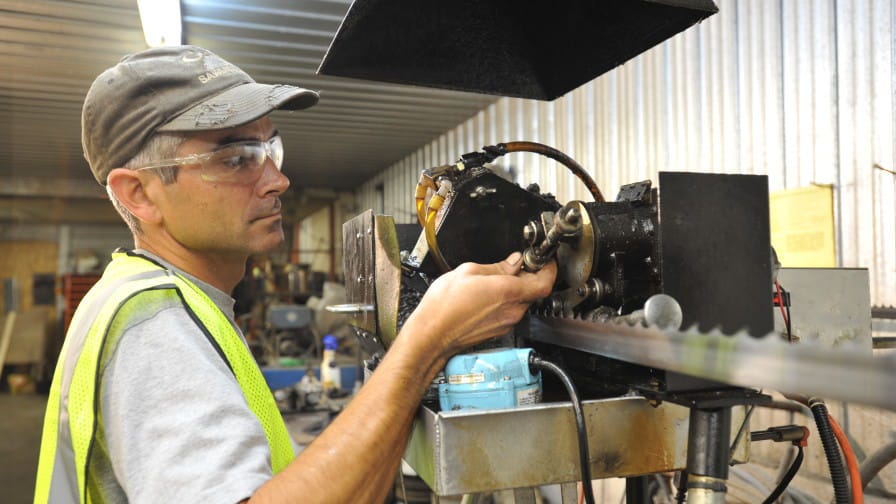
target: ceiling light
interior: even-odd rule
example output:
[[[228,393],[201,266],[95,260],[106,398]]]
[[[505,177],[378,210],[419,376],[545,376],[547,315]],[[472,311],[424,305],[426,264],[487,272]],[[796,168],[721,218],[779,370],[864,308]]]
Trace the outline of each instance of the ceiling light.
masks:
[[[172,46],[182,45],[182,24],[179,0],[138,0],[138,7],[146,43],[151,47]]]

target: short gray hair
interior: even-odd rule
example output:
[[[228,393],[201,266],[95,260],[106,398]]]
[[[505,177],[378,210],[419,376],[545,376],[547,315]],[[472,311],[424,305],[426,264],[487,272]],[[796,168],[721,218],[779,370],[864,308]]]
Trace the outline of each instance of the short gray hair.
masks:
[[[185,135],[177,133],[159,132],[152,136],[138,153],[122,167],[128,169],[134,169],[151,164],[159,160],[172,158],[176,157],[177,150],[186,139]],[[113,205],[135,236],[142,234],[139,220],[120,202],[112,190],[111,185],[106,184],[107,193]],[[153,170],[165,185],[175,183],[178,173],[178,167],[172,166]]]

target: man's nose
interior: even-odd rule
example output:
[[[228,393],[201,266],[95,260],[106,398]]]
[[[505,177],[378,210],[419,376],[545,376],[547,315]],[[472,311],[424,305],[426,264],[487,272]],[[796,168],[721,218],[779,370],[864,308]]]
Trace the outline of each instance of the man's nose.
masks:
[[[264,164],[261,182],[265,193],[272,191],[280,193],[284,192],[289,187],[290,183],[289,178],[278,169],[272,158],[268,156]]]

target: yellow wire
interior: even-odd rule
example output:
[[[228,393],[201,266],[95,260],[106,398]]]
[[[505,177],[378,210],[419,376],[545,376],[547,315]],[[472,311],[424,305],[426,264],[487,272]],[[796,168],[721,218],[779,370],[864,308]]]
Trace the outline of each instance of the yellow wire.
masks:
[[[438,192],[431,197],[425,221],[424,230],[429,250],[438,267],[444,272],[452,270],[445,260],[440,250],[436,235],[435,225],[438,212],[445,200],[443,193],[447,193],[450,188],[450,183],[446,182],[441,185]]]
[[[422,227],[425,227],[425,223],[426,219],[425,214],[425,198],[429,190],[425,183],[424,179],[425,175],[421,175],[421,178],[416,187],[415,199],[418,221]]]
[[[437,192],[439,188],[436,185],[435,180],[432,175],[428,170],[424,170],[420,175],[415,192],[415,199],[418,221],[421,227],[425,227],[425,216],[426,210],[425,199],[430,190]]]

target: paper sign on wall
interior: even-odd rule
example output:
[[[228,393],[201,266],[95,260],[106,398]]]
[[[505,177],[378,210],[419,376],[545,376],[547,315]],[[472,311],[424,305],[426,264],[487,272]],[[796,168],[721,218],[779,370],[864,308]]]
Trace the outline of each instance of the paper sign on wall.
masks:
[[[770,193],[770,220],[771,242],[783,267],[836,267],[836,259],[834,229],[833,185],[815,185],[810,187],[792,189]]]

